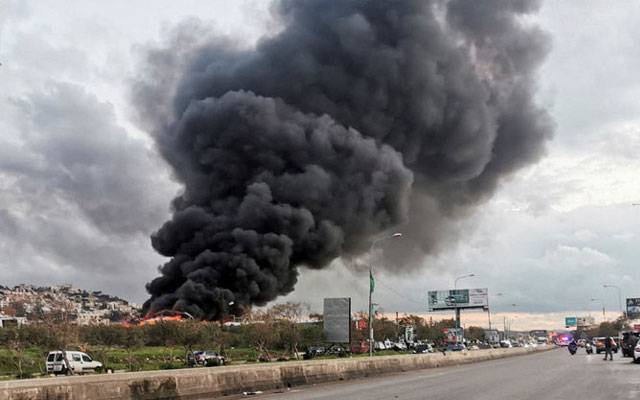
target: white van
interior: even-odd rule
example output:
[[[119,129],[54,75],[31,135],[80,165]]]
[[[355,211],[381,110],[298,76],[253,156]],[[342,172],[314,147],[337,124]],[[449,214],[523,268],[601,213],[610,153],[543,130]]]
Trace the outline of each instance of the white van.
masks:
[[[65,351],[66,357],[72,372],[76,374],[90,373],[95,372],[102,368],[103,366],[102,362],[94,361],[87,353],[76,351]],[[67,374],[70,372],[64,359],[63,353],[60,351],[52,351],[48,353],[46,361],[47,374]]]

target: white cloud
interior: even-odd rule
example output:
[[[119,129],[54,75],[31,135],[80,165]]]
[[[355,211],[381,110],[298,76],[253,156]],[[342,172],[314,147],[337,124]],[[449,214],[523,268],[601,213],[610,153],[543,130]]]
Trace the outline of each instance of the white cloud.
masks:
[[[602,267],[606,268],[614,266],[617,262],[613,258],[606,254],[593,248],[587,247],[582,248],[564,245],[559,245],[554,248],[547,251],[542,259],[542,267],[570,269],[575,273],[588,272],[594,267]]]

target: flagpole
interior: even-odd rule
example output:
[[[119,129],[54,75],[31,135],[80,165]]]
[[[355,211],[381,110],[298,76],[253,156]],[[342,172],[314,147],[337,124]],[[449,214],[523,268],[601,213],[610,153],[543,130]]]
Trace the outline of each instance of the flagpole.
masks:
[[[372,261],[374,248],[377,243],[387,239],[401,237],[403,233],[394,233],[394,234],[374,240],[371,245],[369,255],[369,290],[368,307],[369,311],[368,316],[369,344],[369,357],[373,356],[374,341],[373,320],[373,311],[372,294],[374,290],[375,286],[375,282],[373,274]]]
[[[372,267],[370,262],[369,269],[369,296],[368,300],[369,308],[368,318],[369,340],[369,357],[373,356],[374,339],[373,335],[372,316],[373,312],[372,307],[373,309],[372,302],[373,284],[373,280]]]

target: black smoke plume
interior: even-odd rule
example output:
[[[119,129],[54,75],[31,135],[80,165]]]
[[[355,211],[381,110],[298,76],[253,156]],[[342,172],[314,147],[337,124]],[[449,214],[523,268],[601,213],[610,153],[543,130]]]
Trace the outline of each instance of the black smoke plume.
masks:
[[[534,103],[535,74],[549,47],[547,37],[523,17],[539,8],[536,1],[523,0],[381,1],[278,1],[272,8],[283,29],[248,49],[207,32],[200,21],[186,21],[176,32],[167,47],[149,50],[147,68],[135,91],[141,114],[185,191],[173,201],[174,215],[151,239],[155,250],[172,259],[160,268],[161,275],[146,286],[151,296],[144,308],[152,311],[167,308],[185,310],[207,319],[220,318],[232,300],[237,306],[266,303],[293,290],[300,266],[320,269],[339,256],[348,259],[361,254],[373,237],[397,225],[407,234],[394,258],[409,267],[444,240],[456,220],[491,195],[504,177],[541,157],[553,127],[546,112]]]

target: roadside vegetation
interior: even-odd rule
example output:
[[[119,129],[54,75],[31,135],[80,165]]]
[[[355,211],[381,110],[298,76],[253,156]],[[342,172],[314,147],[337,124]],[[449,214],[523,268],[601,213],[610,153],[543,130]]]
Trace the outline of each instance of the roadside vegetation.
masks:
[[[324,346],[322,315],[306,315],[304,306],[297,303],[287,303],[274,306],[267,310],[245,314],[242,325],[222,327],[219,322],[183,321],[162,321],[152,325],[138,326],[109,325],[87,326],[77,326],[66,321],[63,316],[52,316],[39,322],[17,327],[0,329],[0,379],[28,378],[46,375],[45,359],[49,351],[62,350],[77,350],[87,353],[104,364],[105,369],[116,371],[138,371],[182,368],[186,367],[187,353],[198,350],[213,350],[224,356],[228,364],[238,364],[302,359],[302,353],[311,346]],[[376,341],[398,338],[402,333],[402,326],[411,325],[418,339],[437,343],[443,339],[442,329],[453,326],[453,320],[431,322],[410,314],[396,320],[377,317],[374,323]],[[366,330],[355,321],[352,328],[352,343],[359,343],[365,340]],[[468,337],[482,339],[485,331],[476,327],[467,329]],[[379,355],[398,354],[391,350],[378,352]],[[367,314],[355,316],[366,321]]]

